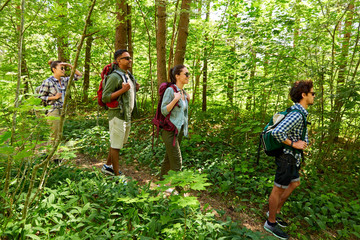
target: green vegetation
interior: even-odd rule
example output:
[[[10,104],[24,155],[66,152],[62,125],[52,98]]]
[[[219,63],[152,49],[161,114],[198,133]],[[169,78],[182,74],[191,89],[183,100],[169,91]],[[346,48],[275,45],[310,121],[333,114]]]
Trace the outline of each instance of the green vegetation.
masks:
[[[309,134],[310,144],[301,171],[301,185],[290,197],[283,210],[290,223],[288,233],[294,238],[303,240],[318,239],[360,239],[360,233],[360,105],[359,4],[353,0],[256,0],[156,1],[130,0],[87,1],[83,0],[9,1],[0,2],[0,182],[0,239],[250,239],[275,239],[269,235],[251,231],[243,227],[243,219],[228,220],[225,211],[217,210],[220,217],[215,217],[210,210],[200,210],[196,197],[200,194],[216,195],[227,206],[237,213],[246,213],[255,226],[262,227],[274,176],[274,160],[262,153],[259,166],[256,161],[259,134],[273,113],[284,110],[293,103],[287,97],[290,84],[298,80],[313,79],[316,95],[315,104],[309,108]],[[141,87],[136,97],[141,118],[133,122],[129,142],[120,153],[123,162],[155,175],[159,173],[164,151],[163,143],[155,137],[153,146],[151,121],[157,101],[157,85],[166,79],[166,70],[182,57],[192,76],[186,90],[191,96],[190,113],[190,137],[182,142],[183,172],[169,177],[192,193],[192,197],[162,197],[163,186],[153,189],[130,180],[125,186],[101,174],[98,169],[81,169],[74,164],[78,153],[101,162],[105,161],[109,143],[108,123],[105,111],[100,109],[92,99],[96,94],[102,68],[112,60],[115,48],[130,48],[134,61],[132,70]],[[44,114],[46,110],[36,96],[35,90],[51,73],[47,63],[49,59],[57,59],[75,64],[85,77],[69,86],[68,108],[62,139],[54,145],[48,145],[49,130]],[[68,160],[66,165],[59,166],[52,163],[51,155]],[[184,10],[183,2],[189,4],[190,10]],[[186,55],[175,57],[177,50]],[[188,31],[187,37],[176,38]],[[179,19],[189,12],[188,19]]]

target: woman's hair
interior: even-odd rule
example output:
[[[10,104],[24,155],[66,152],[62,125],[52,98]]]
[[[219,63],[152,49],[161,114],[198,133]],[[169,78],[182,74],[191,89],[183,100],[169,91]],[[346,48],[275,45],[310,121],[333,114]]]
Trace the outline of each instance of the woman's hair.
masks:
[[[290,91],[290,96],[293,102],[295,103],[299,103],[302,98],[302,93],[308,94],[311,90],[313,88],[313,84],[312,80],[304,80],[300,81],[296,81]]]
[[[186,66],[181,64],[179,65],[177,65],[170,69],[169,74],[170,79],[171,83],[176,84],[176,79],[175,75],[180,75],[183,69],[187,67]]]
[[[50,68],[53,73],[53,68],[56,68],[58,64],[59,65],[61,62],[62,61],[57,61],[49,60],[48,64],[50,65]]]

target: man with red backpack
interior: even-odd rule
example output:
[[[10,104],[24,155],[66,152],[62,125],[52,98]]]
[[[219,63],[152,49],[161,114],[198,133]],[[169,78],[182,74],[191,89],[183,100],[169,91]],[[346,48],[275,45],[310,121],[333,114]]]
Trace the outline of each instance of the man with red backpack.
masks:
[[[107,76],[105,76],[102,87],[103,89],[101,101],[108,106],[109,127],[110,137],[110,148],[106,164],[103,165],[102,171],[107,174],[114,175],[123,175],[119,168],[119,151],[127,141],[130,131],[132,116],[137,112],[136,103],[136,93],[140,86],[136,81],[134,77],[129,70],[132,65],[132,59],[128,51],[123,49],[115,51],[114,58],[115,62],[112,67],[112,72]]]

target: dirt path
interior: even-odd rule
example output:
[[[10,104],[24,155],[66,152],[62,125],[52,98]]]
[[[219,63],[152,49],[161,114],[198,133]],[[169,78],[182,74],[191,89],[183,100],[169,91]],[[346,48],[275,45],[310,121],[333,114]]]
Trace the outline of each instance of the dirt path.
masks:
[[[263,228],[263,220],[253,214],[252,216],[250,212],[246,213],[246,209],[240,212],[235,211],[235,207],[229,203],[224,201],[220,196],[216,194],[212,194],[206,191],[203,191],[195,193],[202,207],[206,204],[209,204],[209,209],[211,209],[217,218],[224,220],[228,217],[235,221],[236,220],[240,221],[243,226],[253,231],[259,231],[264,233],[266,232]],[[138,165],[127,165],[121,164],[120,169],[126,176],[131,178],[137,181],[140,185],[151,184],[151,186],[155,186],[155,182],[159,180],[156,176],[152,175],[146,167]],[[95,167],[101,169],[104,163],[97,159],[93,157],[84,155],[85,154],[76,153],[77,157],[75,160],[76,165],[83,168],[91,168]],[[221,218],[215,209],[225,212],[225,213]],[[290,238],[290,240],[294,240],[297,238]]]

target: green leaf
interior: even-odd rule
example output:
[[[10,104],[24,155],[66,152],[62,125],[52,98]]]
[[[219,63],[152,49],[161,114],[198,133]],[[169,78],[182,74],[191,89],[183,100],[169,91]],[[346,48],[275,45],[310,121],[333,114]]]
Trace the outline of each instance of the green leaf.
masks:
[[[26,237],[30,237],[32,239],[41,240],[40,237],[36,236],[38,235],[30,234],[26,234]]]

